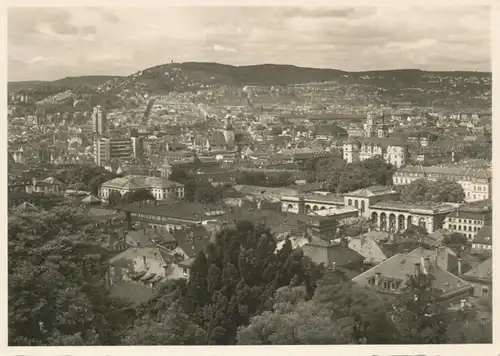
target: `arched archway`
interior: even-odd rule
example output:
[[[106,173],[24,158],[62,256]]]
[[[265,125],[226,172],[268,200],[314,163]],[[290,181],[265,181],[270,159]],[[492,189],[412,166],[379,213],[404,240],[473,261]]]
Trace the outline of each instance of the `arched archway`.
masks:
[[[424,218],[420,218],[418,224],[418,226],[423,228],[426,229],[426,222]]]
[[[308,203],[305,207],[306,214],[307,212],[308,214],[311,210],[311,207]]]
[[[404,231],[405,229],[405,220],[406,220],[404,215],[402,214],[401,213],[398,217],[398,230],[400,231]]]
[[[287,211],[292,211],[293,209],[293,205],[292,204],[288,204],[287,209]]]
[[[358,208],[358,200],[354,200],[354,206],[357,210]]]
[[[371,216],[372,222],[377,223],[378,221],[378,213],[376,212],[372,212]]]
[[[352,199],[348,199],[348,206],[352,206]]]
[[[396,231],[396,218],[395,214],[391,213],[389,216],[389,231]]]
[[[385,213],[383,211],[380,215],[380,229],[383,231],[385,231],[387,227],[387,217]]]
[[[316,205],[313,206],[313,211],[317,211],[318,210],[318,206]]]
[[[361,202],[361,211],[364,212],[365,212],[365,202],[363,199]]]
[[[410,228],[410,227],[412,224],[412,217],[410,214],[407,218],[407,222],[406,229]]]
[[[326,207],[325,206],[321,206],[320,209],[321,210],[326,210]]]

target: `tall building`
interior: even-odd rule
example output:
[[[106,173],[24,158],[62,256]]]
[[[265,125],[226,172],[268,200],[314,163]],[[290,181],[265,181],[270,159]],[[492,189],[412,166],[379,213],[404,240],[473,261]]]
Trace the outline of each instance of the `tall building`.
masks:
[[[232,121],[232,117],[229,112],[228,113],[225,118],[225,125],[223,133],[225,141],[226,147],[229,148],[233,148],[235,145],[235,133]]]
[[[94,142],[94,153],[95,163],[98,165],[103,165],[110,162],[112,160],[130,160],[134,158],[134,148],[133,141],[129,138],[122,139],[120,138],[114,138],[102,137],[100,138],[96,138]]]
[[[101,135],[106,133],[108,128],[107,121],[107,115],[104,109],[99,105],[93,108],[92,117],[92,124],[93,132]]]

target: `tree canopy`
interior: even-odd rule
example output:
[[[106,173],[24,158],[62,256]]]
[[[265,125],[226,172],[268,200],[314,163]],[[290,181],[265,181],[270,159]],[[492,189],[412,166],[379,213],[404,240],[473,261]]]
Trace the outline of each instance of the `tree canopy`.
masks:
[[[465,193],[461,185],[454,181],[445,178],[435,181],[431,181],[424,179],[418,179],[405,186],[400,187],[401,200],[407,202],[420,202],[424,201],[429,202],[445,202],[460,203],[464,201]]]

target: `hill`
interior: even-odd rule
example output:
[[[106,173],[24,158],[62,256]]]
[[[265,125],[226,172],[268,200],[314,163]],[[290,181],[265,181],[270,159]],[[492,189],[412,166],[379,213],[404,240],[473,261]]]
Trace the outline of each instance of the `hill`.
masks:
[[[8,92],[10,93],[25,89],[30,89],[34,90],[43,88],[44,87],[58,88],[67,89],[71,89],[76,86],[89,86],[96,87],[106,82],[114,79],[121,78],[120,76],[111,76],[89,75],[90,76],[68,77],[64,78],[53,81],[28,81],[12,82],[8,82]]]

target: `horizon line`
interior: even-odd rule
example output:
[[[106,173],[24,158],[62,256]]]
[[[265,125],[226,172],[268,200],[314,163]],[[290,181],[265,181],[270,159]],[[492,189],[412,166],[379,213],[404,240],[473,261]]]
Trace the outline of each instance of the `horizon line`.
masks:
[[[334,68],[327,68],[303,66],[291,64],[268,63],[248,64],[237,65],[235,64],[229,64],[218,62],[196,61],[186,61],[182,62],[168,62],[151,66],[146,68],[137,70],[131,73],[123,75],[113,74],[87,74],[61,77],[54,79],[43,80],[39,79],[17,80],[7,80],[7,83],[47,82],[52,82],[65,79],[87,77],[122,77],[124,78],[132,75],[135,73],[156,67],[165,65],[186,64],[213,64],[238,68],[247,67],[272,66],[293,67],[303,69],[323,70],[336,71],[347,73],[363,73],[389,71],[409,71],[432,72],[439,72],[450,73],[459,72],[482,73],[492,73],[492,69],[488,71],[484,70],[462,70],[458,69],[454,70],[432,70],[416,68],[403,68],[381,69],[375,69],[351,71]]]

